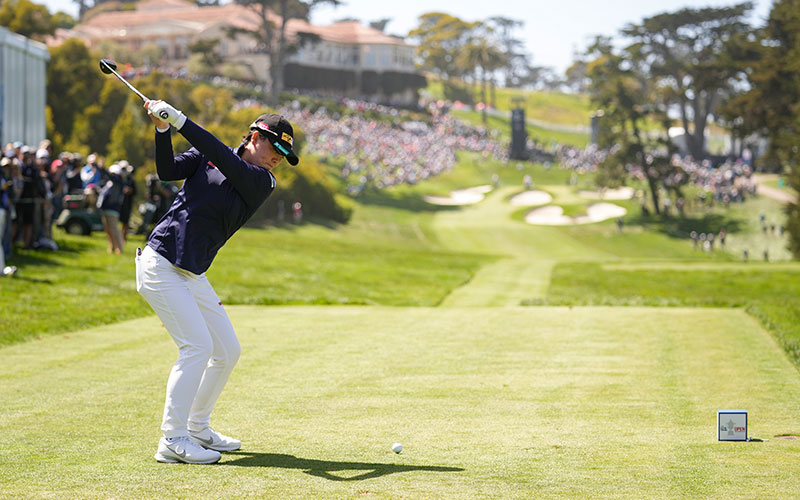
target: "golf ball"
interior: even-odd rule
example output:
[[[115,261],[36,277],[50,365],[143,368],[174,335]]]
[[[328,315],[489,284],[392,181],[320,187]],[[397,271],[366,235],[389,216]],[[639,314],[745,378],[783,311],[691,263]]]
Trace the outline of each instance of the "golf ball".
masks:
[[[402,452],[403,448],[403,446],[399,443],[394,443],[391,448],[392,450],[393,451],[398,454]]]

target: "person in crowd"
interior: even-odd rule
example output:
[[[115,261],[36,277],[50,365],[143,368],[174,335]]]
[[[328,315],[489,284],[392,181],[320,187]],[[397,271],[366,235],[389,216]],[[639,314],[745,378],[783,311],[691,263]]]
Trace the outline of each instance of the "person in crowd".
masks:
[[[51,163],[49,174],[49,180],[53,198],[53,207],[52,220],[57,220],[60,213],[63,208],[63,198],[67,193],[66,171],[67,167],[66,163],[59,157]]]
[[[153,225],[162,218],[169,208],[178,192],[178,190],[172,183],[161,181],[157,175],[148,174],[145,179],[146,190],[145,195],[145,202],[139,206],[139,212],[142,217],[142,220],[135,234],[144,235],[149,238]]]
[[[10,143],[5,150],[3,156],[7,160],[5,172],[8,179],[12,181],[12,188],[5,192],[9,198],[9,212],[7,215],[7,224],[4,236],[2,242],[4,252],[7,260],[12,255],[13,249],[13,244],[20,228],[18,213],[16,205],[22,192],[23,182],[21,175],[19,160],[16,155],[16,151]]]
[[[286,158],[293,166],[299,162],[293,150],[293,127],[284,117],[273,114],[260,115],[249,127],[249,132],[237,149],[230,148],[164,101],[146,101],[145,106],[156,128],[155,139],[156,168],[159,178],[167,181],[184,180],[181,190],[167,213],[155,227],[144,250],[136,255],[136,274],[137,290],[152,307],[178,346],[179,354],[168,381],[167,394],[161,429],[163,433],[155,457],[159,462],[214,463],[220,459],[220,451],[232,451],[240,448],[242,442],[215,431],[210,424],[211,412],[240,354],[240,346],[233,328],[220,300],[205,275],[219,249],[259,208],[275,188],[276,180],[271,171]],[[170,124],[194,147],[174,157],[170,133]]]
[[[3,243],[9,220],[10,211],[13,187],[14,182],[11,178],[10,169],[11,159],[4,156],[0,161],[0,277],[10,276],[16,273],[17,268],[13,266],[6,266],[5,253]]]
[[[65,154],[62,160],[66,162],[66,169],[65,173],[66,187],[67,194],[78,194],[82,193],[84,187],[81,177],[81,169],[82,157],[78,152],[73,154]]]
[[[37,168],[39,174],[41,178],[42,193],[37,212],[35,241],[37,246],[41,244],[52,248],[52,226],[54,206],[53,193],[53,186],[50,179],[50,153],[48,149],[44,148],[40,148],[35,153]],[[49,145],[49,141],[43,141],[43,144]]]
[[[102,174],[100,168],[99,160],[96,153],[93,153],[88,156],[86,165],[81,169],[80,174],[83,189],[90,186],[98,186],[100,183]]]
[[[96,204],[96,207],[100,210],[103,226],[109,242],[108,253],[112,253],[121,255],[123,250],[124,245],[119,225],[119,219],[123,198],[123,188],[122,169],[117,163],[113,163],[109,168],[105,176],[106,180],[99,192]]]
[[[34,238],[34,227],[36,223],[37,207],[41,207],[41,201],[45,195],[45,189],[42,180],[41,172],[35,160],[33,151],[27,146],[23,146],[20,151],[22,155],[21,173],[23,184],[20,196],[16,204],[18,223],[18,232],[20,228],[24,248],[29,249],[33,248]]]
[[[133,175],[133,167],[125,159],[118,162],[122,170],[122,193],[123,197],[120,212],[120,222],[123,241],[127,241],[130,228],[130,216],[132,211],[133,201],[137,193],[136,184]]]

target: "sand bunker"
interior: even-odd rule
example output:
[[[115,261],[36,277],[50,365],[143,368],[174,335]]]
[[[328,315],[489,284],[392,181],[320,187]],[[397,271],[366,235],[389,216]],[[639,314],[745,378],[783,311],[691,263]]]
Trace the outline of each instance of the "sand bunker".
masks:
[[[459,190],[450,191],[450,197],[430,196],[424,196],[423,198],[426,202],[437,205],[450,206],[475,204],[483,200],[486,194],[492,190],[492,186],[487,185]]]
[[[561,207],[553,205],[546,206],[532,210],[525,215],[525,221],[530,224],[539,225],[562,225],[585,224],[602,221],[623,216],[627,213],[626,209],[614,204],[601,202],[587,206],[587,214],[574,217],[565,216]]]
[[[546,205],[552,201],[552,196],[544,191],[534,190],[536,191],[526,191],[516,195],[510,199],[510,204],[514,206],[533,206]]]
[[[608,189],[597,191],[580,191],[579,196],[586,199],[611,200],[623,200],[632,199],[635,193],[634,189],[630,187],[622,187],[615,189]]]

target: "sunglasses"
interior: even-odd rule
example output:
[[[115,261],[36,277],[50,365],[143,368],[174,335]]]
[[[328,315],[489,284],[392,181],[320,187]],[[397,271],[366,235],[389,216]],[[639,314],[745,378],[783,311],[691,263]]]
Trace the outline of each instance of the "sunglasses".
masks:
[[[269,129],[264,127],[260,122],[255,122],[250,126],[251,130],[259,131],[262,135],[262,137],[268,137],[264,134],[268,134],[274,138],[269,141],[275,151],[280,155],[285,157],[291,153],[277,140],[277,134],[273,131]]]

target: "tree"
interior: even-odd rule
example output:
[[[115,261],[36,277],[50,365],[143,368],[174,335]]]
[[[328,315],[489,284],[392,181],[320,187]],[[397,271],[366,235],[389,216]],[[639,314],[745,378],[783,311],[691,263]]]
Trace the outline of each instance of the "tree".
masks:
[[[760,166],[788,173],[787,179],[790,186],[800,192],[800,97],[800,5],[800,0],[775,0],[765,27],[757,32],[749,43],[744,43],[745,61],[744,71],[748,76],[749,89],[734,98],[726,109],[727,119],[736,125],[738,135],[744,136],[750,133],[757,133],[768,138],[768,147],[765,155],[759,160]],[[800,257],[800,205],[791,202],[786,207],[789,248],[796,257]]]
[[[45,35],[53,35],[55,28],[52,17],[46,6],[34,3],[29,0],[4,0],[0,6],[0,26],[6,27],[11,31],[30,38],[40,39]]]
[[[739,67],[726,58],[727,45],[730,40],[753,29],[742,19],[752,10],[752,3],[746,2],[731,7],[694,9],[686,8],[673,13],[665,13],[646,18],[640,24],[630,24],[622,30],[622,34],[633,41],[626,49],[627,57],[637,65],[640,71],[652,80],[658,93],[677,109],[686,134],[689,150],[693,157],[702,158],[705,154],[705,130],[710,115],[715,112],[723,96],[732,92],[740,75]]]
[[[503,65],[498,69],[502,69],[505,75],[505,87],[512,87],[517,86],[519,82],[518,76],[528,64],[529,57],[524,51],[524,42],[514,36],[514,31],[524,26],[524,22],[517,20],[498,16],[487,19],[487,23],[491,28],[496,37],[499,47],[503,53]]]
[[[92,57],[83,42],[77,39],[73,38],[56,47],[50,49],[51,58],[46,70],[47,87],[46,92],[47,106],[52,110],[52,124],[54,128],[47,131],[49,137],[66,141],[71,137],[76,116],[91,104],[97,102],[97,97],[104,85],[103,74],[99,71],[96,58]]]
[[[112,161],[126,160],[136,167],[140,167],[151,160],[154,147],[154,136],[149,118],[141,108],[139,100],[130,100],[111,130],[111,138],[107,150],[107,158]]]
[[[587,73],[586,62],[581,60],[576,60],[567,69],[565,73],[565,82],[568,87],[575,92],[580,93],[585,93],[590,83],[587,78],[586,71]]]
[[[75,119],[73,132],[67,147],[76,150],[83,146],[87,146],[90,152],[96,152],[102,155],[106,154],[111,135],[111,131],[123,110],[128,99],[133,96],[131,92],[114,78],[107,78],[101,90],[90,105],[83,110]]]
[[[420,23],[418,27],[409,32],[408,37],[417,42],[417,47],[416,51],[422,68],[432,72],[445,79],[452,77],[463,77],[465,73],[464,65],[459,65],[459,55],[464,47],[468,42],[473,30],[479,23],[470,23],[448,14],[440,12],[430,12],[419,17]]]
[[[479,80],[481,84],[481,101],[484,105],[482,109],[482,123],[487,124],[487,110],[485,105],[487,101],[487,86],[493,79],[493,72],[506,65],[505,54],[494,37],[493,29],[485,23],[476,23],[471,30],[465,46],[463,46],[456,60],[458,65],[462,67],[465,74],[476,73],[475,80]]]
[[[598,37],[588,51],[590,59],[586,64],[586,73],[590,80],[589,91],[592,103],[604,112],[603,121],[604,134],[600,138],[600,146],[611,149],[613,153],[599,166],[598,181],[609,187],[623,183],[629,172],[619,167],[626,166],[644,176],[647,182],[656,214],[660,214],[659,190],[663,188],[674,190],[680,195],[680,186],[688,180],[670,162],[670,143],[666,132],[668,121],[665,105],[659,106],[652,83],[633,66],[624,54],[616,52],[609,37]],[[648,120],[662,123],[664,134],[660,136],[645,131]]]
[[[84,15],[88,12],[96,7],[101,7],[101,9],[96,9],[92,12],[96,12],[99,10],[120,10],[120,4],[128,4],[129,6],[138,2],[140,0],[71,0],[78,5],[79,11],[79,20],[84,20]]]
[[[238,34],[246,34],[254,38],[268,55],[270,60],[271,94],[268,99],[271,104],[277,105],[279,96],[283,86],[283,78],[285,59],[290,47],[286,37],[286,24],[291,19],[297,19],[308,20],[310,11],[315,7],[322,4],[340,5],[339,0],[235,0],[238,4],[248,7],[256,13],[259,19],[259,27],[254,30],[239,28],[233,28],[229,30],[229,37]]]
[[[199,123],[209,124],[219,122],[234,105],[235,101],[233,94],[229,90],[213,88],[211,85],[201,85],[194,88],[190,93],[189,97],[196,109],[199,110],[196,121]]]
[[[71,29],[77,24],[77,20],[70,15],[62,11],[58,11],[52,15],[52,23],[54,30],[59,28],[66,29]]]
[[[369,26],[374,29],[384,32],[388,23],[391,21],[391,18],[383,18],[369,22]]]
[[[216,68],[223,60],[216,50],[220,40],[214,39],[202,39],[189,44],[188,49],[191,54],[188,64],[188,70],[193,74],[204,76],[210,76],[216,74]]]

